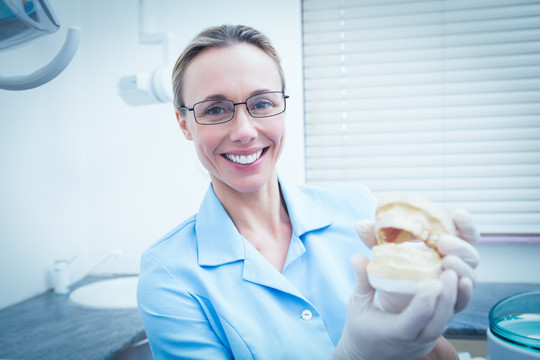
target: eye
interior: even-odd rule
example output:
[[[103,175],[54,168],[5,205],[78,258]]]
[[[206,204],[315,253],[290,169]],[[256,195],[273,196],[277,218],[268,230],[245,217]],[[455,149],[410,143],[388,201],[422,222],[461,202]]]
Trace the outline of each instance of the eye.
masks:
[[[225,115],[223,114],[228,114],[232,111],[231,107],[232,107],[230,103],[225,101],[209,101],[198,104],[197,115],[199,117],[217,117]]]
[[[250,106],[250,110],[252,111],[259,112],[271,109],[275,106],[274,102],[267,98],[255,98],[257,99],[253,99],[253,101]]]
[[[209,116],[218,115],[219,115],[225,112],[225,110],[223,107],[217,106],[212,106],[206,109],[204,114]]]
[[[254,107],[258,109],[263,109],[268,107],[273,106],[273,103],[270,101],[266,99],[262,99],[260,100],[254,104]]]

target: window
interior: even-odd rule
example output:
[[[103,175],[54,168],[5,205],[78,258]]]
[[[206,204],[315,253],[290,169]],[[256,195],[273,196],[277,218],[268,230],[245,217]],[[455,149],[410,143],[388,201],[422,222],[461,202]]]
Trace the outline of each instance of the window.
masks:
[[[482,234],[518,234],[532,238],[540,233],[540,0],[423,0],[303,0],[306,160],[306,182],[313,184],[352,182],[366,184],[377,196],[389,192],[406,191],[425,196],[452,209],[462,207],[472,212]]]

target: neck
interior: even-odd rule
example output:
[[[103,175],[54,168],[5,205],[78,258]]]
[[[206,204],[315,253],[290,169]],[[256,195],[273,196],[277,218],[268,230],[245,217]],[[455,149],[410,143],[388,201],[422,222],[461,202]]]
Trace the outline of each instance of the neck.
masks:
[[[255,191],[244,193],[236,190],[216,179],[212,179],[214,190],[217,196],[240,233],[245,238],[269,261],[281,272],[287,253],[292,232],[292,228],[285,203],[283,200],[276,174],[263,186]]]
[[[277,175],[274,175],[260,188],[254,191],[246,192],[240,192],[217,179],[212,178],[213,188],[218,198],[238,229],[250,226],[259,222],[267,223],[274,220],[284,210],[286,211],[277,179]]]

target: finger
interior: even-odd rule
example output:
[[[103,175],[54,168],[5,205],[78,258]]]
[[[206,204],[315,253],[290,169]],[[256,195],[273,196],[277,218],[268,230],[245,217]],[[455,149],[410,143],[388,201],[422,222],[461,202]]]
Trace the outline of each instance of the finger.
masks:
[[[458,232],[458,237],[470,243],[474,243],[478,241],[480,237],[480,234],[475,225],[470,213],[463,209],[456,209],[452,214],[452,218]]]
[[[370,220],[366,219],[360,219],[356,224],[356,230],[358,234],[364,243],[370,248],[377,244],[377,240],[375,235],[375,231],[374,222]]]
[[[437,249],[441,254],[446,256],[450,255],[454,255],[460,258],[467,264],[473,268],[473,269],[477,267],[479,262],[480,256],[478,250],[473,246],[469,243],[461,239],[454,236],[445,234],[440,237],[437,242]]]
[[[375,297],[375,306],[383,311],[396,314],[402,312],[410,302],[414,294],[405,294],[389,292],[378,290]]]
[[[474,285],[471,279],[465,277],[459,279],[458,286],[458,290],[455,308],[456,313],[461,311],[466,308],[472,298]]]
[[[454,312],[457,296],[458,278],[456,273],[451,270],[446,270],[441,275],[439,279],[442,285],[442,289],[441,293],[438,297],[433,317],[429,321],[419,336],[418,340],[428,340],[435,339],[442,335],[454,314]]]
[[[442,285],[440,281],[428,281],[421,286],[409,304],[397,318],[395,324],[396,333],[403,335],[404,340],[411,341],[415,340],[426,326],[429,322],[433,315],[436,307],[437,299],[442,290]]]
[[[370,305],[373,301],[375,290],[371,286],[368,280],[366,269],[369,260],[360,254],[356,254],[351,257],[351,261],[352,265],[357,277],[354,292],[351,297],[351,302],[354,302],[355,306],[359,306],[366,307]]]
[[[468,264],[458,257],[454,255],[446,255],[442,260],[442,265],[444,269],[449,269],[455,271],[459,278],[465,277],[470,279],[474,286],[477,282],[477,275],[473,268]]]

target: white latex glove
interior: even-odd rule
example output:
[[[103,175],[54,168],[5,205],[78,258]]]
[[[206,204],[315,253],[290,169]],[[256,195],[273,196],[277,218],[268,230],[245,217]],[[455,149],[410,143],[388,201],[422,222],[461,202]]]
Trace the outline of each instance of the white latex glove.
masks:
[[[443,256],[443,272],[438,280],[426,282],[403,309],[403,303],[395,300],[395,294],[380,293],[375,298],[375,290],[370,286],[365,269],[368,261],[360,255],[355,256],[352,261],[357,277],[356,289],[350,298],[345,328],[332,359],[418,359],[428,354],[434,347],[438,338],[443,334],[449,322],[455,313],[465,308],[471,299],[476,277],[474,270],[479,263],[479,254],[471,244],[477,241],[479,234],[468,212],[458,209],[451,215],[458,231],[457,236],[442,236],[438,241],[438,250]],[[357,231],[364,242],[370,247],[377,245],[373,221],[362,220],[357,223]]]
[[[454,271],[446,271],[441,275],[441,279],[427,282],[422,286],[405,309],[398,314],[381,311],[375,298],[375,291],[369,284],[366,273],[367,259],[360,255],[354,255],[352,261],[357,277],[356,287],[349,301],[346,323],[342,336],[333,355],[332,360],[356,359],[360,360],[417,359],[427,355],[433,348],[437,340],[444,331],[453,314],[453,310],[456,297],[457,277]]]
[[[466,211],[462,209],[457,209],[451,215],[457,230],[457,236],[444,235],[437,241],[437,249],[443,256],[443,269],[449,269],[455,271],[459,278],[457,299],[455,309],[456,313],[464,309],[468,304],[472,297],[473,289],[477,281],[477,276],[474,270],[479,265],[480,257],[478,251],[471,245],[480,239],[480,234],[475,226],[471,215]]]

